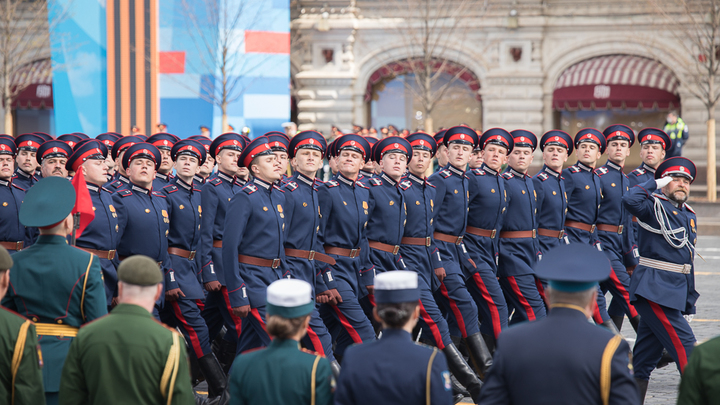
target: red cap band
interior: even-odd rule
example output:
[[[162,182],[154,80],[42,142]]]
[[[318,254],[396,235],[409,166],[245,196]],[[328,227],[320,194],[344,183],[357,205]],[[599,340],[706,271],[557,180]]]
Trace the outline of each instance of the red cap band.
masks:
[[[509,144],[507,140],[502,136],[498,135],[494,136],[492,136],[488,137],[483,145],[483,149],[488,143],[493,142],[495,143],[499,142],[503,144],[507,148],[509,148]]]
[[[157,163],[154,156],[149,150],[145,149],[135,151],[128,159],[128,162],[131,162],[136,156],[141,155],[147,155],[148,159],[152,160],[156,165]]]
[[[155,146],[159,148],[169,148],[171,149],[173,147],[174,143],[166,139],[162,139],[164,140],[159,140],[152,143]]]
[[[469,135],[462,133],[457,133],[459,134],[455,134],[451,135],[447,142],[449,143],[455,141],[459,141],[466,142],[470,144],[474,144],[472,137]]]
[[[559,143],[565,146],[566,149],[570,149],[568,144],[564,138],[559,136],[553,136],[555,137],[548,138],[545,143],[544,145],[547,145],[553,143]]]
[[[297,152],[300,148],[304,146],[308,146],[315,147],[321,150],[323,149],[321,144],[316,140],[310,137],[301,141],[296,145],[295,144],[294,152]]]
[[[663,177],[667,174],[671,175],[674,174],[678,174],[678,173],[686,175],[690,178],[692,179],[692,175],[691,174],[687,168],[683,166],[671,166],[662,172],[661,177]]]
[[[646,134],[641,141],[641,143],[648,141],[652,141],[660,143],[663,147],[664,150],[665,148],[665,142],[662,137],[656,135],[650,134]]]
[[[364,160],[366,153],[363,147],[357,142],[353,140],[351,140],[344,143],[337,148],[338,152],[344,148],[352,148],[358,150],[361,154]]]
[[[79,167],[80,166],[86,161],[89,156],[96,155],[102,155],[102,153],[99,148],[95,148],[87,151],[78,157],[75,161],[72,166],[72,171],[77,171]]]
[[[35,142],[31,140],[29,140],[27,141],[22,142],[16,147],[19,149],[25,147],[29,147],[37,149],[40,145],[38,142]]]
[[[199,157],[201,156],[201,152],[198,149],[191,145],[186,145],[180,148],[179,148],[176,154],[180,154],[180,153],[185,151],[189,151],[195,154]]]
[[[427,143],[424,139],[416,139],[410,143],[412,148],[419,147],[417,148],[427,149],[431,151],[433,150],[433,147]]]
[[[116,143],[110,140],[102,140],[103,144],[109,149],[113,149],[112,148],[114,145]]]
[[[64,149],[57,147],[46,149],[41,157],[41,158],[45,158],[47,155],[52,154],[60,153],[67,157],[68,156],[66,151]]]
[[[130,147],[131,146],[132,146],[137,143],[135,142],[129,142],[127,143],[122,145],[118,150],[118,154],[123,151]]]
[[[261,153],[265,151],[271,150],[270,145],[266,143],[262,143],[252,150],[247,154],[243,163],[243,167],[248,167],[252,161],[254,157]]]
[[[408,152],[405,147],[401,144],[397,143],[392,143],[394,144],[388,144],[381,152],[381,156],[388,152],[386,151],[395,150],[399,150],[403,151],[407,156]]]
[[[216,156],[223,148],[228,147],[234,147],[238,149],[238,150],[242,150],[242,144],[236,139],[232,139],[223,142],[218,145],[217,146],[215,152]]]
[[[586,133],[588,134],[585,134],[579,139],[577,143],[581,143],[585,141],[591,141],[597,143],[598,145],[602,145],[602,143],[598,137],[591,133]]]

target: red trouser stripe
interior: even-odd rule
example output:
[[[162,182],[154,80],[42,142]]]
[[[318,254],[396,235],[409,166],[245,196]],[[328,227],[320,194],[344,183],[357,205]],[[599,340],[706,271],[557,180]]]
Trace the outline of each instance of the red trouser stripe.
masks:
[[[603,324],[603,321],[602,316],[599,310],[599,307],[596,299],[593,303],[593,319],[595,323],[599,325]]]
[[[525,310],[529,321],[533,321],[537,319],[535,315],[532,307],[527,300],[523,295],[516,280],[514,276],[507,277],[509,282],[514,293],[520,302],[521,305]]]
[[[539,293],[541,297],[547,308],[551,307],[550,306],[548,301],[546,295],[544,288],[540,279],[536,279],[536,285]]]
[[[350,323],[341,311],[337,306],[332,306],[338,317],[338,318],[345,329],[350,336],[354,343],[359,344],[363,343],[362,340],[357,332]]]
[[[221,292],[223,296],[226,306],[230,316],[234,323],[238,338],[240,337],[242,329],[242,319],[237,317],[233,314],[232,307],[230,303],[228,292],[226,286],[221,286]]]
[[[638,314],[634,307],[630,302],[629,293],[620,281],[616,274],[614,269],[612,269],[610,274],[610,278],[615,286],[620,292],[626,305],[628,306],[630,313],[630,318],[633,318],[638,315]]]
[[[205,307],[205,303],[201,300],[200,299],[196,299],[195,302],[198,307],[198,308],[201,312],[203,311]]]
[[[314,347],[313,346],[313,351],[323,356],[323,357],[326,356],[322,343],[318,336],[310,326],[308,326],[307,329],[307,333]]]
[[[442,340],[442,336],[436,324],[432,319],[425,309],[423,305],[421,299],[419,302],[421,316],[430,329],[434,339],[437,347],[442,350],[445,346]]]
[[[677,353],[681,372],[682,373],[687,363],[687,355],[684,347],[676,331],[670,322],[660,305],[648,300],[648,302],[656,315],[663,325],[670,338]]]
[[[370,303],[373,307],[376,307],[376,304],[374,294],[368,294],[368,299]]]
[[[493,331],[496,339],[497,339],[501,331],[501,326],[500,315],[496,305],[492,297],[489,293],[479,273],[474,273],[473,276],[476,285],[480,290],[483,298],[486,302],[488,306],[491,313],[491,319],[493,327]]]
[[[440,289],[441,293],[448,301],[462,335],[463,338],[467,338],[467,331],[465,325],[464,319],[460,310],[454,300],[449,297],[448,291],[445,285],[441,281]]]
[[[251,313],[255,319],[259,322],[262,327],[263,331],[267,334],[266,324],[265,323],[260,315],[258,310],[256,309],[251,309]]]
[[[180,322],[183,326],[183,328],[187,331],[191,344],[196,356],[198,359],[204,356],[204,354],[197,334],[193,327],[188,324],[181,310],[177,301],[171,301],[171,303],[175,316]]]

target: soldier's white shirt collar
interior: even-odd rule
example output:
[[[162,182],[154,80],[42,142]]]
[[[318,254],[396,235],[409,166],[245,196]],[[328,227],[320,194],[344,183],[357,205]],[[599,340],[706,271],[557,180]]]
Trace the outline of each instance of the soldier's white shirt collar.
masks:
[[[592,172],[594,169],[586,165],[581,162],[578,161],[576,164],[579,168],[585,171]]]

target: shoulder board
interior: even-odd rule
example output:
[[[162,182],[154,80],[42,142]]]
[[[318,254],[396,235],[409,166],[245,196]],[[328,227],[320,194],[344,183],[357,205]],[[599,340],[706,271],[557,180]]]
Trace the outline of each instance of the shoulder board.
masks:
[[[486,172],[484,170],[475,168],[477,169],[472,169],[472,173],[476,175],[477,176],[482,176],[486,175]]]
[[[192,190],[196,192],[201,192],[202,190],[198,188],[196,188],[193,186]]]
[[[315,178],[314,181],[315,185],[319,185],[324,184],[324,181],[321,180],[317,178]]]
[[[318,353],[304,348],[300,348],[300,351],[308,354],[315,355],[315,356],[319,355]]]
[[[122,187],[125,183],[119,180],[116,180],[110,184],[110,186],[116,189]]]
[[[112,194],[114,193],[115,192],[105,187],[101,187],[101,189],[111,194]]]
[[[335,187],[339,185],[339,181],[338,183],[336,180],[330,180],[326,182],[323,184],[330,188],[331,187]]]
[[[439,172],[438,172],[443,178],[447,178],[451,176],[453,174],[448,170],[443,170]]]
[[[431,188],[436,188],[436,186],[435,186],[430,182],[426,180],[425,184],[428,186],[433,187]]]
[[[172,193],[177,191],[178,189],[176,185],[170,184],[171,185],[164,186],[163,189],[164,190],[168,193]]]
[[[246,354],[258,351],[264,350],[268,347],[258,347],[256,348],[250,349],[246,351],[241,352],[241,356],[243,354]]]
[[[254,184],[249,183],[246,185],[241,189],[249,195],[257,191],[259,189]]]
[[[27,190],[13,183],[12,186],[20,190],[25,191]]]
[[[360,187],[365,189],[369,189],[369,188],[366,184],[362,183],[364,182],[356,181],[356,185]]]
[[[291,192],[296,190],[298,187],[297,183],[293,182],[295,181],[290,181],[285,184],[285,187],[291,191]]]
[[[39,178],[37,176],[33,175],[32,177],[35,181],[39,181]]]
[[[502,177],[506,179],[511,179],[515,176],[513,174],[509,172],[506,172],[502,174]]]
[[[277,190],[284,193],[284,190],[275,184],[273,184],[273,189]]]
[[[122,197],[126,197],[132,195],[132,192],[129,190],[120,190],[116,193]]]
[[[382,181],[380,179],[376,178],[370,178],[369,180],[370,184],[374,186],[378,186],[382,185]]]
[[[412,184],[411,181],[407,180],[403,181],[402,180],[399,184],[399,187],[404,190],[406,190],[411,187]]]
[[[600,167],[596,169],[595,168],[594,172],[596,175],[601,176],[608,173],[608,172],[607,168],[603,167]]]
[[[685,203],[684,205],[687,210],[694,214],[695,214],[695,212],[689,204]]]
[[[548,174],[543,172],[544,173],[540,173],[535,177],[542,181],[544,181],[548,179]]]
[[[569,169],[570,173],[578,173],[582,170],[579,167],[575,166],[571,166],[567,169]]]
[[[646,173],[645,169],[639,168],[636,169],[631,172],[631,173],[637,176],[640,176]]]
[[[28,320],[26,317],[10,309],[0,306],[0,310],[1,309],[19,317],[23,319]]]
[[[208,181],[209,183],[215,186],[222,184],[222,180],[221,179],[216,177],[217,178],[211,179],[213,180]]]
[[[156,197],[160,197],[165,198],[166,196],[160,192],[158,191],[152,191],[152,195]]]
[[[628,178],[627,174],[623,173],[622,174],[624,177],[625,178],[627,179]]]

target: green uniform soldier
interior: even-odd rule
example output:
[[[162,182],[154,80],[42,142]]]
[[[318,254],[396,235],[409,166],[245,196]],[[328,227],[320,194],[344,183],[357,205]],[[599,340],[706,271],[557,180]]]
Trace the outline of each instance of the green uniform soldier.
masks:
[[[41,356],[35,328],[31,321],[20,315],[4,308],[0,308],[0,403],[13,405],[30,404],[45,404],[45,397],[42,388]],[[0,247],[0,298],[4,296],[9,286],[9,270],[14,262],[5,248]]]
[[[720,337],[716,337],[695,347],[683,372],[677,401],[677,405],[703,405],[720,404]]]
[[[106,300],[100,265],[98,257],[68,245],[66,237],[73,229],[73,218],[71,212],[75,204],[75,192],[71,183],[65,178],[53,176],[40,180],[26,195],[19,213],[19,222],[28,227],[39,227],[40,236],[34,245],[15,254],[13,258],[14,263],[10,275],[10,289],[2,301],[2,305],[23,315],[35,322],[35,326],[44,358],[43,381],[47,405],[57,404],[61,373],[68,349],[80,326],[107,313]]]
[[[230,404],[235,405],[255,404],[316,405],[324,405],[333,403],[334,381],[329,361],[320,355],[299,349],[299,341],[305,334],[308,328],[310,316],[315,304],[311,297],[313,288],[307,282],[296,279],[281,279],[270,284],[267,289],[267,333],[274,338],[267,348],[241,354],[235,359],[230,375]]]
[[[186,350],[180,334],[155,320],[151,313],[156,301],[163,292],[163,276],[156,262],[147,256],[136,255],[122,261],[118,269],[118,305],[106,316],[82,328],[71,345],[62,374],[60,389],[60,404],[105,404],[109,403],[143,405],[158,404],[195,404],[190,378]]]

